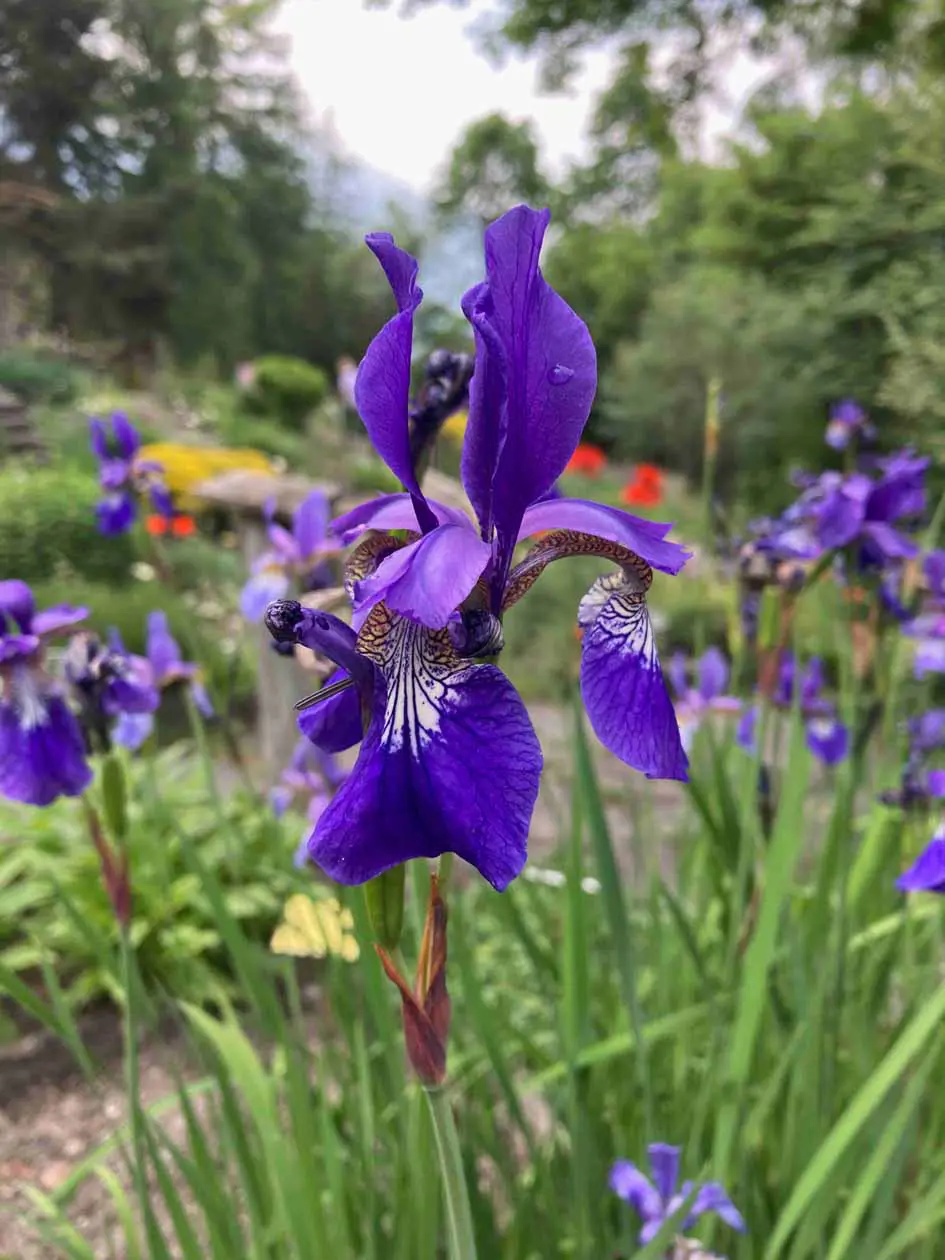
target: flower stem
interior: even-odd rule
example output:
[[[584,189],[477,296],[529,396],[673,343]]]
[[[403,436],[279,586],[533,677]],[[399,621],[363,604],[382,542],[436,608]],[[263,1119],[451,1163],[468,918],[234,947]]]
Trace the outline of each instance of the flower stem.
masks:
[[[121,925],[120,944],[124,995],[123,1018],[124,1061],[127,1102],[132,1137],[133,1175],[136,1193],[149,1238],[152,1225],[151,1209],[145,1165],[146,1145],[140,1103],[139,1051],[137,1019],[137,1002],[139,991],[139,980],[129,926]]]
[[[458,1135],[452,1110],[446,1092],[441,1089],[423,1089],[430,1111],[442,1180],[448,1239],[447,1254],[450,1260],[476,1260],[476,1247],[468,1192]]]

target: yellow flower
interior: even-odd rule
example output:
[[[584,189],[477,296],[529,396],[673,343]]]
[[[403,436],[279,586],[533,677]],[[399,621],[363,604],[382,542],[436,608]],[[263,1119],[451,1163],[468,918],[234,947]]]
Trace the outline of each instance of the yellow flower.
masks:
[[[350,910],[342,908],[335,898],[316,900],[303,894],[295,894],[288,899],[283,910],[283,922],[276,927],[270,942],[270,949],[277,954],[299,957],[323,958],[329,955],[342,958],[346,962],[356,962],[360,953],[357,941],[350,933],[353,926],[353,917]]]
[[[184,511],[194,511],[201,505],[192,491],[198,484],[220,473],[236,469],[269,473],[274,473],[273,463],[265,454],[249,448],[218,448],[165,442],[147,445],[141,449],[140,459],[155,462],[162,467],[164,480],[178,508]]]
[[[441,432],[455,443],[461,444],[464,438],[468,416],[466,411],[458,411],[449,417],[442,426]]]

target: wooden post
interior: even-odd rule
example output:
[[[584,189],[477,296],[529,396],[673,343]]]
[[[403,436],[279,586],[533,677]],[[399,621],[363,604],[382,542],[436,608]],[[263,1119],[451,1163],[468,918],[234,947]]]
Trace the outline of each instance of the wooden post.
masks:
[[[257,711],[258,752],[264,765],[267,785],[273,783],[288,763],[299,737],[294,704],[310,690],[308,676],[294,658],[277,654],[272,639],[264,624],[251,628],[258,646]],[[248,573],[256,558],[268,547],[268,541],[262,521],[244,516],[240,517],[239,526],[243,553]]]

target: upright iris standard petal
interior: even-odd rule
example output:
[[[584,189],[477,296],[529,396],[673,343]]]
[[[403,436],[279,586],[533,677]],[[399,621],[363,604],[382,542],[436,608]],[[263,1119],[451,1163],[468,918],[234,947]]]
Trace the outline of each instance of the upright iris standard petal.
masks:
[[[668,1202],[675,1194],[678,1181],[681,1151],[680,1147],[662,1143],[653,1143],[647,1149],[655,1187],[664,1202]]]
[[[0,702],[0,794],[14,801],[39,806],[48,805],[59,796],[78,796],[87,788],[92,779],[92,772],[86,760],[83,740],[77,721],[60,695],[40,694],[34,679],[25,667],[11,681],[5,699]]]
[[[490,561],[492,554],[491,546],[479,538],[471,524],[461,525],[441,525],[417,541],[400,548],[381,560],[373,574],[357,583],[355,590],[355,608],[360,611],[382,600],[394,611],[432,628],[439,629],[445,627],[453,613],[470,593]]]
[[[416,512],[422,528],[429,528],[436,524],[425,503],[413,466],[409,437],[410,382],[414,314],[424,295],[417,284],[417,263],[413,257],[398,247],[389,233],[373,233],[365,240],[383,267],[399,310],[372,340],[359,368],[355,388],[356,406],[375,449],[415,499]]]
[[[542,762],[538,742],[521,699],[496,666],[464,663],[455,656],[446,632],[433,633],[377,605],[358,637],[361,651],[371,653],[377,663],[372,716],[354,771],[320,819],[309,845],[310,856],[328,875],[342,883],[359,884],[411,858],[437,856],[451,850],[476,867],[496,889],[504,889],[525,864],[527,832],[537,795]]]
[[[687,1219],[686,1228],[698,1218],[708,1213],[713,1213],[737,1232],[746,1232],[746,1225],[744,1219],[719,1182],[710,1182],[702,1186],[698,1191]]]
[[[728,682],[729,672],[728,663],[720,650],[714,646],[707,648],[698,662],[699,684],[699,692],[702,699],[708,703],[723,695]]]
[[[296,510],[293,519],[293,534],[300,558],[305,559],[312,557],[325,546],[328,532],[329,508],[327,497],[322,490],[313,490]]]
[[[127,415],[122,412],[115,412],[112,417],[112,432],[118,453],[126,460],[131,460],[135,456],[141,445],[140,437]]]
[[[550,215],[520,205],[488,227],[485,236],[486,282],[467,294],[463,304],[476,338],[476,367],[470,388],[470,405],[463,461],[463,480],[488,538],[491,525],[512,544],[526,507],[550,490],[565,468],[578,443],[597,388],[596,352],[585,324],[544,279],[539,268],[539,255]]]

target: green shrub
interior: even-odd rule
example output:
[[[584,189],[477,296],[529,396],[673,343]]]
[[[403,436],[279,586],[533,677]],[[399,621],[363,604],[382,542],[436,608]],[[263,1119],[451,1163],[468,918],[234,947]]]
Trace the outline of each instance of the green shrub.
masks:
[[[290,430],[264,418],[235,413],[220,416],[217,429],[220,439],[229,446],[251,448],[270,456],[283,459],[295,469],[304,466],[309,455],[310,443],[303,433]]]
[[[217,1003],[236,992],[210,899],[187,863],[188,847],[216,871],[229,909],[250,939],[265,940],[293,883],[291,856],[301,825],[299,818],[276,821],[267,802],[242,791],[229,792],[217,808],[210,803],[192,747],[182,743],[159,754],[150,768],[141,759],[130,764],[129,856],[134,886],[134,934],[138,961],[147,986],[198,1003]],[[43,810],[0,804],[0,963],[18,973],[31,973],[45,958],[53,964],[71,1005],[78,1007],[104,995],[116,996],[117,927],[102,881],[100,866],[77,801],[64,799]],[[16,844],[1,842],[15,835]]]
[[[78,392],[79,380],[75,369],[68,363],[54,357],[30,351],[6,351],[0,357],[0,385],[12,391],[28,403],[41,402],[71,402]]]
[[[255,382],[247,397],[248,404],[256,413],[276,416],[283,424],[301,430],[307,415],[322,403],[329,391],[330,386],[326,374],[320,369],[302,360],[288,356],[270,355],[255,361]]]
[[[95,511],[100,489],[91,474],[69,466],[29,469],[13,465],[0,468],[0,578],[19,578],[30,583],[51,579],[56,573],[73,574],[91,581],[115,584],[125,580],[137,555],[133,534],[107,538],[98,532]]]
[[[402,488],[399,479],[378,459],[368,457],[357,460],[348,470],[347,479],[351,491],[376,491],[384,493],[398,493]]]

